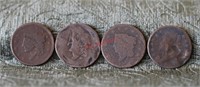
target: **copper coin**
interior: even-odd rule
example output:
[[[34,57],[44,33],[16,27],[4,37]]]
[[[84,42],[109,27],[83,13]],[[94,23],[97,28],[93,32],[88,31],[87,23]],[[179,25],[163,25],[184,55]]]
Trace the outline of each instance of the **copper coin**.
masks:
[[[14,55],[20,62],[26,65],[39,65],[44,63],[49,59],[52,54],[54,50],[54,40],[52,35],[50,31],[46,27],[41,24],[37,23],[28,23],[21,26],[14,32],[11,42],[11,48]]]
[[[59,33],[56,39],[56,41],[55,48],[58,55],[60,59],[61,59],[68,65],[72,67],[86,67],[94,63],[97,59],[99,55],[100,51],[100,47],[99,42],[100,44],[99,38],[96,32],[89,26],[85,24],[71,24],[65,28],[60,32]]]
[[[126,68],[131,67],[135,65],[140,62],[140,61],[143,57],[146,50],[146,43],[143,34],[135,27],[131,25],[127,24],[119,24],[112,27],[105,33],[103,38],[101,44],[102,53],[106,60],[112,65],[119,68]]]
[[[154,62],[158,64],[160,66],[164,68],[176,68],[181,66],[187,62],[190,57],[192,49],[191,41],[187,33],[181,28],[173,26],[165,26],[160,28],[151,35],[148,42],[148,51],[149,55]]]

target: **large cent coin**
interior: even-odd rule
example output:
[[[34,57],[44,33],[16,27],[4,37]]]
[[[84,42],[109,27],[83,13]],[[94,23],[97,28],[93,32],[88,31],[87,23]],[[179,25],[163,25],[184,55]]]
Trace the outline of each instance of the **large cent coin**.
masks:
[[[191,40],[190,39],[187,33],[181,28],[173,26],[165,26],[160,28],[151,35],[148,42],[148,52],[151,59],[161,67],[166,68],[176,68],[181,66],[187,62],[190,57],[192,50]]]
[[[54,41],[53,37],[51,33],[46,27],[41,24],[37,23],[30,23],[20,26],[14,33],[11,42],[11,48],[14,55],[20,62],[26,65],[39,65],[44,63],[49,59],[52,54],[54,50]]]
[[[143,34],[135,27],[131,25],[127,24],[118,24],[114,26],[105,33],[103,38],[101,44],[102,53],[106,60],[112,65],[119,68],[126,68],[131,67],[135,65],[140,62],[140,61],[143,57],[146,50],[146,43]]]
[[[71,24],[62,30],[57,36],[55,47],[57,53],[60,59],[62,60],[68,65],[72,67],[86,67],[94,63],[97,59],[99,55],[100,51],[100,43],[99,38],[96,32],[89,26],[85,24]]]

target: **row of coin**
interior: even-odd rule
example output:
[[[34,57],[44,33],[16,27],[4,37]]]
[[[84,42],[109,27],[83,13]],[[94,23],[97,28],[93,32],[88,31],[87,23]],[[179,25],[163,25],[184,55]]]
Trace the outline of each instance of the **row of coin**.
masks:
[[[49,30],[43,25],[39,23],[28,23],[19,27],[14,33],[11,42],[11,46],[12,52],[17,59],[22,63],[26,65],[40,65],[46,62],[51,56],[53,52],[55,47],[56,52],[60,59],[68,65],[72,67],[85,67],[89,66],[94,63],[97,59],[101,51],[105,59],[112,65],[119,68],[126,68],[134,66],[139,63],[142,59],[146,51],[146,43],[145,39],[143,35],[139,30],[139,29],[131,25],[127,24],[118,24],[110,28],[104,35],[101,42],[100,41],[98,35],[92,27],[86,24],[71,24],[58,33],[56,40],[54,45],[54,40],[53,36]],[[191,41],[188,35],[182,28],[173,26],[164,26],[155,31],[150,37],[148,41],[147,47],[148,53],[150,57],[155,63],[161,67],[166,68],[176,68],[181,66],[186,63],[189,59],[192,51],[192,46]]]

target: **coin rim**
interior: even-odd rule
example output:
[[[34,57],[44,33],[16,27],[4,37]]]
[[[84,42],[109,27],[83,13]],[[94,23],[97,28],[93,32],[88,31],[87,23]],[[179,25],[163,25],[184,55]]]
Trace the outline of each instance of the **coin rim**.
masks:
[[[31,66],[35,66],[40,65],[45,63],[49,60],[52,55],[54,51],[54,39],[52,34],[50,30],[44,25],[40,23],[34,22],[29,22],[31,23],[27,23],[23,24],[16,29],[11,38],[11,44],[10,42],[11,50],[15,58],[21,63],[25,65]],[[51,47],[51,51],[50,52],[46,58],[44,58],[43,62],[39,63],[31,63],[33,64],[27,63],[23,61],[19,58],[17,56],[15,51],[14,53],[13,46],[14,45],[13,42],[14,37],[18,30],[19,30],[25,26],[30,25],[32,25],[33,24],[38,26],[42,28],[41,29],[45,30],[45,32],[47,32],[50,37],[52,43]]]
[[[191,57],[192,51],[192,44],[191,39],[189,35],[185,29],[185,28],[177,26],[169,25],[164,25],[166,26],[162,26],[158,28],[156,28],[158,29],[154,31],[150,36],[148,40],[147,47],[147,51],[149,56],[153,61],[155,63],[157,63],[155,64],[163,68],[170,69],[174,68],[178,68],[182,66],[188,62]],[[151,55],[149,46],[153,36],[156,35],[154,34],[160,30],[167,28],[168,27],[173,27],[177,29],[178,29],[184,33],[185,36],[186,34],[186,37],[189,42],[190,50],[189,48],[190,51],[189,58],[187,58],[186,62],[185,62],[181,65],[174,67],[170,67],[160,66],[162,65],[158,64],[158,62],[156,62],[156,61]]]
[[[144,35],[139,29],[139,28],[136,27],[130,24],[117,24],[109,28],[109,30],[104,33],[101,43],[101,47],[101,51],[103,56],[108,63],[115,67],[120,68],[130,68],[140,63],[142,59],[143,59],[146,52],[146,41]],[[105,54],[103,50],[104,49],[103,46],[104,45],[106,44],[102,44],[103,42],[104,43],[105,36],[109,34],[109,32],[112,32],[110,31],[117,29],[113,27],[120,26],[121,25],[130,26],[134,29],[139,32],[140,35],[141,33],[142,37],[142,41],[144,41],[144,48],[142,54],[142,58],[141,56],[140,61],[139,59],[137,63],[136,61],[136,64],[128,66],[120,66],[116,64],[115,64],[108,60],[108,59],[105,55]]]

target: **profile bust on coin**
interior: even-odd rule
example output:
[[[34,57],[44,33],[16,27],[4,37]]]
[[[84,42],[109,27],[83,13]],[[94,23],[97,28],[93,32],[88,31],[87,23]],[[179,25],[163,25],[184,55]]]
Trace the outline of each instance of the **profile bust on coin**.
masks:
[[[146,43],[143,34],[137,28],[129,24],[117,24],[112,27],[105,33],[101,43],[101,47],[102,53],[104,57],[108,62],[109,63],[114,66],[120,68],[126,68],[134,66],[140,62],[144,55],[146,47]]]
[[[192,46],[191,41],[188,35],[184,29],[180,27],[172,26],[164,26],[162,27],[161,27],[152,34],[149,39],[148,44],[148,52],[151,59],[157,64],[161,67],[166,68],[177,68],[181,66],[187,62],[190,58],[192,50]]]
[[[58,55],[60,59],[61,59],[68,65],[72,67],[86,67],[94,63],[97,59],[100,52],[100,46],[96,44],[100,43],[99,38],[96,32],[89,26],[85,24],[71,24],[65,28],[59,33],[57,37],[56,42],[55,48]]]
[[[135,37],[130,36],[125,34],[115,34],[113,46],[114,46],[115,52],[121,57],[118,59],[121,59],[133,57],[134,54],[132,50],[133,50],[135,45],[136,45],[136,41]]]
[[[74,29],[72,33],[72,30],[70,35],[72,36],[69,37],[69,41],[67,42],[70,42],[66,44],[70,47],[69,50],[72,54],[72,55],[71,59],[74,60],[84,57],[90,58],[88,57],[90,53],[91,53],[93,52],[89,49],[87,49],[90,44],[92,44],[91,40],[88,34],[85,34],[83,30],[81,29]],[[82,37],[83,36],[85,37]]]
[[[26,24],[25,24],[16,29],[16,30],[13,35],[11,42],[11,46],[12,52],[17,60],[19,60],[22,64],[29,65],[39,65],[44,63],[49,59],[52,54],[54,50],[54,41],[53,36],[48,28],[47,28],[43,25],[39,23],[28,23]]]

